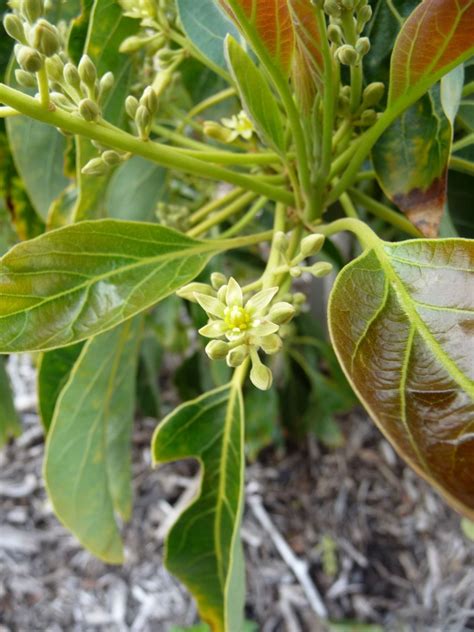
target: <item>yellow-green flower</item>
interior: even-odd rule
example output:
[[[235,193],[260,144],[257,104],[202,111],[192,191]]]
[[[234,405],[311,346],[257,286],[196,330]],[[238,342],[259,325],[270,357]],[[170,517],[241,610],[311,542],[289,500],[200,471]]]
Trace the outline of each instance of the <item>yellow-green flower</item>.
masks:
[[[222,123],[227,129],[232,130],[228,137],[228,142],[232,142],[240,137],[245,140],[249,140],[252,138],[254,131],[254,127],[252,122],[244,111],[241,111],[238,115],[234,115],[230,118],[223,118]]]

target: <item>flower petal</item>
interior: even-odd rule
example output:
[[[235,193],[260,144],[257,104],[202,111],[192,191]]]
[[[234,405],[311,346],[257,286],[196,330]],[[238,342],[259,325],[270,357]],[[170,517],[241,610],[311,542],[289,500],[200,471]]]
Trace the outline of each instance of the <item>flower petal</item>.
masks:
[[[226,295],[226,302],[227,306],[231,307],[236,305],[242,308],[243,302],[243,295],[242,290],[240,286],[232,276],[228,282],[227,286]]]
[[[278,287],[274,287],[262,290],[253,296],[246,302],[245,307],[247,309],[253,313],[260,311],[267,307],[269,305],[279,289]]]
[[[226,328],[224,321],[215,320],[213,321],[211,320],[204,326],[198,331],[202,336],[210,338],[219,338],[223,336],[225,332]]]
[[[277,332],[280,326],[268,321],[260,321],[260,323],[254,327],[253,326],[249,332],[253,338],[257,338],[264,337]]]
[[[220,318],[224,318],[224,305],[215,297],[200,293],[195,293],[194,295],[196,300],[199,304],[207,313]]]

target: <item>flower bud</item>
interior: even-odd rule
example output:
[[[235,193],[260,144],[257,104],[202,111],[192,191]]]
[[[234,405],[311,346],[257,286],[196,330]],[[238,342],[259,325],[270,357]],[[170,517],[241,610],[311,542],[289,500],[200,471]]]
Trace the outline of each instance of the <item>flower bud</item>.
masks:
[[[109,166],[115,166],[120,163],[121,163],[122,159],[119,153],[113,150],[106,150],[106,151],[102,153],[102,160]]]
[[[57,28],[48,22],[47,20],[41,19],[36,23],[31,32],[29,37],[32,47],[34,48],[47,57],[51,57],[57,53],[60,47],[60,40]]]
[[[10,13],[5,15],[3,21],[3,25],[5,30],[10,37],[14,39],[23,44],[26,44],[26,41],[24,27],[21,19],[17,15]]]
[[[356,65],[359,60],[359,57],[355,48],[351,45],[345,44],[337,49],[336,54],[338,59],[342,64],[350,66]]]
[[[283,345],[282,341],[279,335],[275,334],[271,334],[260,339],[260,345],[262,349],[265,353],[269,355],[273,355],[279,352]]]
[[[357,42],[355,47],[358,54],[363,57],[364,56],[370,51],[370,47],[371,47],[369,38],[367,37],[361,37]]]
[[[331,17],[337,18],[340,17],[342,12],[340,7],[337,1],[335,0],[325,0],[324,5],[324,9],[325,13]]]
[[[155,114],[158,108],[158,99],[152,87],[148,86],[144,91],[139,103],[147,108],[152,115]]]
[[[90,122],[97,121],[100,116],[100,110],[96,103],[90,99],[88,98],[80,100],[78,107],[79,113],[86,121]]]
[[[75,110],[75,106],[71,102],[65,95],[59,92],[50,92],[50,101],[56,106],[61,109],[71,112]]]
[[[317,254],[322,248],[324,244],[325,239],[324,235],[320,234],[313,234],[309,235],[302,240],[300,249],[301,253],[305,258]]]
[[[224,303],[226,302],[227,288],[227,282],[226,284],[221,286],[218,291],[217,294],[217,296],[218,300]]]
[[[134,119],[139,105],[138,101],[134,96],[130,95],[126,97],[125,104],[125,110],[129,117],[133,119]]]
[[[63,72],[63,76],[66,83],[71,87],[79,94],[81,94],[81,81],[78,70],[75,65],[71,63],[67,63],[64,67]]]
[[[372,9],[370,5],[365,5],[357,12],[357,29],[361,32],[367,22],[369,22],[372,16]]]
[[[348,99],[352,98],[351,97],[352,90],[350,85],[345,85],[341,87],[340,91],[340,95]]]
[[[152,121],[152,117],[150,112],[147,107],[143,105],[139,105],[135,115],[135,121],[141,140],[147,140],[149,136]]]
[[[28,72],[34,73],[39,71],[43,66],[43,58],[41,54],[36,50],[27,46],[21,46],[17,53],[17,60],[22,69]]]
[[[257,388],[264,391],[270,389],[272,384],[273,378],[271,370],[263,364],[254,362],[250,374],[250,379],[253,384]]]
[[[62,61],[58,55],[51,56],[53,57],[48,57],[45,61],[45,65],[49,78],[57,83],[61,83],[63,77],[63,73],[64,65]]]
[[[311,266],[309,270],[313,276],[318,278],[326,276],[332,271],[332,265],[328,262],[319,262]]]
[[[201,294],[213,296],[215,294],[212,289],[209,285],[197,282],[193,282],[186,285],[176,291],[176,295],[184,299],[194,303],[198,303],[195,297],[195,294]]]
[[[363,105],[370,108],[376,105],[380,102],[383,97],[385,90],[385,85],[381,82],[373,82],[368,85],[365,89],[363,93]]]
[[[362,114],[360,118],[360,124],[367,127],[371,126],[375,124],[377,120],[377,114],[375,110],[371,109],[366,109]]]
[[[16,81],[20,86],[28,88],[37,88],[37,81],[35,75],[26,71],[18,68],[15,72],[15,77]]]
[[[330,42],[335,44],[339,46],[343,43],[343,38],[342,29],[337,24],[331,23],[328,27],[328,38]]]
[[[226,342],[219,340],[213,340],[207,344],[205,348],[205,352],[211,360],[220,360],[226,358],[229,352],[229,346]]]
[[[38,18],[40,18],[44,11],[44,4],[43,0],[21,0],[21,11],[28,20],[31,23],[35,22]]]
[[[203,131],[206,136],[215,140],[225,143],[232,141],[232,132],[228,129],[213,121],[205,121],[203,125]]]
[[[108,167],[103,160],[99,157],[91,159],[82,169],[81,173],[85,175],[95,176],[99,176],[104,175],[108,172]]]
[[[301,268],[297,266],[292,266],[289,271],[292,278],[300,278],[302,275],[302,270]]]
[[[244,362],[248,355],[248,350],[247,346],[243,345],[239,345],[229,351],[226,357],[226,362],[229,367],[236,368],[240,366]]]
[[[223,274],[219,272],[214,272],[213,274],[212,272],[210,279],[212,287],[216,290],[219,290],[222,286],[227,284],[227,277]]]
[[[138,36],[134,35],[128,37],[120,43],[119,52],[126,54],[135,52],[146,45],[151,39],[147,36]]]
[[[157,57],[161,68],[165,68],[175,60],[177,53],[177,51],[172,50],[168,48],[162,48],[157,52]]]
[[[355,0],[341,0],[341,4],[344,9],[351,12],[354,10],[355,6]]]
[[[110,94],[115,82],[115,79],[113,73],[109,71],[104,74],[101,78],[99,82],[98,98],[97,99],[99,104],[103,105]]]
[[[291,304],[285,301],[281,301],[276,303],[272,306],[268,315],[268,320],[278,325],[286,324],[292,320],[296,312],[295,307]]]
[[[274,235],[273,241],[273,245],[280,253],[284,254],[287,252],[289,245],[288,239],[286,235],[283,231],[277,231]]]
[[[95,83],[97,78],[97,73],[96,68],[94,64],[88,55],[83,55],[79,63],[78,67],[78,71],[80,78],[85,85],[91,90],[95,87]]]

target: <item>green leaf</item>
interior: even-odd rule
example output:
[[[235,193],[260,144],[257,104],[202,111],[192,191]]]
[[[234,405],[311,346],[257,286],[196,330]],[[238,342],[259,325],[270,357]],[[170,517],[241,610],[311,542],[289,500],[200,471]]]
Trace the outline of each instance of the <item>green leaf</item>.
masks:
[[[474,55],[474,3],[470,0],[423,0],[405,22],[396,41],[392,55],[389,93],[388,100],[389,106],[400,98],[407,98],[407,92],[424,93],[445,74]]]
[[[153,305],[196,277],[210,258],[220,247],[214,243],[198,241],[160,225],[114,220],[99,220],[83,222],[52,231],[33,240],[17,245],[0,260],[0,353],[19,351],[47,350],[75,343],[109,329]]]
[[[72,62],[77,65],[79,62],[83,53],[89,27],[89,22],[94,1],[95,0],[80,0],[81,12],[79,16],[72,19],[67,44],[67,53]]]
[[[9,439],[19,436],[21,433],[21,426],[15,408],[9,378],[6,371],[4,358],[0,358],[0,449],[4,446]]]
[[[135,156],[119,167],[114,173],[108,186],[105,204],[108,215],[115,218],[142,221],[152,221],[155,217],[156,205],[163,197],[166,181],[166,170],[155,164],[140,157]]]
[[[187,458],[197,458],[202,467],[202,479],[199,495],[180,517],[169,532],[166,547],[166,567],[186,585],[196,599],[201,618],[210,625],[213,632],[239,631],[243,624],[244,586],[244,571],[239,531],[243,506],[244,474],[244,413],[240,387],[229,383],[179,407],[159,425],[153,438],[152,447],[154,463],[161,463]]]
[[[133,319],[113,330],[89,340],[84,347],[57,402],[47,441],[44,468],[46,487],[55,512],[64,525],[73,533],[85,548],[108,563],[122,563],[123,549],[114,511],[127,521],[130,517],[132,501],[131,482],[131,435],[133,419],[138,348],[141,319]]]
[[[224,41],[227,33],[236,38],[240,37],[237,29],[224,13],[216,5],[215,0],[200,0],[197,12],[195,0],[177,0],[178,11],[184,31],[189,39],[204,55],[208,59],[217,66],[226,69],[226,63],[224,55]]]
[[[472,361],[474,350],[474,243],[463,239],[419,240],[390,244],[380,241],[373,235],[370,245],[360,257],[346,266],[337,279],[330,298],[329,319],[331,338],[340,362],[349,380],[374,421],[406,461],[438,490],[454,508],[472,519],[474,512],[473,462],[474,458],[474,365]]]
[[[263,141],[273,147],[280,152],[285,152],[285,135],[283,119],[276,100],[263,73],[258,69],[245,51],[230,35],[226,41],[226,55],[230,71],[238,87],[243,106]]]
[[[37,387],[38,389],[38,402],[41,419],[46,432],[48,432],[52,422],[55,406],[59,396],[64,387],[77,360],[82,349],[83,344],[78,344],[67,347],[53,350],[42,355],[38,367]]]
[[[273,443],[274,439],[278,432],[277,421],[279,416],[278,403],[278,396],[275,386],[266,391],[260,391],[251,386],[245,393],[246,429],[245,445],[247,458],[252,462],[256,460],[261,450]]]
[[[445,209],[447,198],[447,167],[451,151],[452,133],[452,124],[445,114],[441,103],[439,86],[436,86],[400,116],[379,139],[372,151],[372,159],[379,183],[387,197],[392,200],[425,235],[431,237],[437,236],[440,223]]]

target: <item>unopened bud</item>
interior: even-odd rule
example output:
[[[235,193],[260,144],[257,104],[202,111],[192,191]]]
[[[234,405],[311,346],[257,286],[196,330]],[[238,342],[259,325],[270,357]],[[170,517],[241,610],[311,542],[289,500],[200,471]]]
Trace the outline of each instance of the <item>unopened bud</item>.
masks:
[[[158,97],[168,88],[171,83],[173,79],[173,73],[167,69],[162,71],[158,72],[153,83],[153,88],[155,92]]]
[[[225,359],[229,352],[229,345],[223,341],[217,340],[213,340],[207,344],[205,348],[205,352],[211,360],[218,360]]]
[[[33,73],[38,72],[43,66],[43,58],[41,54],[36,50],[27,46],[22,46],[18,48],[17,56],[17,60],[19,64],[25,71]]]
[[[212,289],[209,285],[197,282],[193,282],[186,285],[179,289],[176,293],[179,297],[194,303],[198,303],[195,297],[195,294],[201,294],[213,296],[215,294]]]
[[[146,45],[151,39],[147,36],[138,36],[134,35],[129,37],[122,41],[119,48],[119,52],[124,54],[131,53],[135,52]]]
[[[99,82],[99,87],[97,100],[100,105],[104,104],[110,94],[115,82],[115,79],[113,73],[109,71],[104,74],[101,78]]]
[[[213,121],[206,121],[203,125],[203,131],[205,135],[211,138],[224,143],[230,142],[232,139],[232,132],[228,129]]]
[[[301,268],[297,266],[294,266],[290,268],[290,271],[289,271],[292,278],[300,278],[302,275],[302,270]]]
[[[71,87],[79,94],[81,93],[81,81],[78,70],[75,65],[71,63],[67,63],[64,67],[63,72],[63,76],[66,83]]]
[[[50,101],[56,106],[61,109],[71,112],[75,110],[75,105],[72,104],[65,95],[59,92],[54,91],[50,93]]]
[[[311,266],[309,270],[311,274],[315,277],[323,277],[328,275],[332,270],[332,265],[328,262],[319,262]]]
[[[88,98],[80,100],[78,107],[79,113],[86,121],[90,122],[97,121],[100,116],[100,110],[98,106],[95,102]]]
[[[351,45],[345,44],[337,49],[336,54],[338,59],[342,64],[350,66],[354,65],[359,61],[359,57],[355,48]]]
[[[226,357],[226,362],[229,367],[236,368],[240,366],[244,362],[248,355],[248,348],[244,345],[240,345],[229,351]]]
[[[227,282],[226,284],[221,286],[217,292],[217,296],[218,300],[224,303],[226,302],[227,288]]]
[[[305,303],[306,303],[307,299],[306,295],[304,293],[300,292],[296,292],[293,296],[293,301],[295,306],[299,307]]]
[[[385,85],[381,82],[373,82],[368,85],[365,89],[363,93],[363,105],[370,108],[376,105],[380,102],[383,97],[385,90]]]
[[[369,22],[372,16],[372,9],[370,5],[365,5],[357,12],[357,27],[360,33],[362,31],[366,23]]]
[[[324,3],[324,9],[325,13],[331,17],[337,18],[340,17],[342,12],[340,7],[337,1],[335,0],[326,0]]]
[[[271,388],[273,378],[271,370],[263,364],[254,362],[250,374],[250,379],[253,384],[259,389],[265,391]]]
[[[176,59],[176,52],[168,48],[162,48],[158,51],[157,56],[160,66],[160,67],[165,68]]]
[[[361,37],[357,42],[355,47],[358,54],[363,57],[364,56],[370,51],[370,47],[371,47],[369,38],[367,37]]]
[[[18,84],[23,87],[30,88],[37,88],[37,81],[35,75],[26,71],[18,68],[15,72],[15,78]]]
[[[78,71],[80,78],[85,85],[91,90],[95,87],[95,83],[97,78],[97,73],[96,68],[94,64],[88,55],[83,55],[79,63],[78,67]]]
[[[99,157],[98,157],[91,160],[82,168],[81,173],[85,175],[95,176],[99,176],[104,175],[108,172],[108,167],[103,160]]]
[[[148,86],[144,91],[139,103],[147,108],[152,115],[155,114],[158,108],[158,99],[152,87]]]
[[[21,19],[17,15],[10,13],[5,15],[3,21],[3,25],[5,30],[10,37],[14,39],[23,44],[26,44],[26,40],[25,36],[24,27]]]
[[[340,95],[348,99],[352,98],[351,97],[352,90],[350,85],[345,85],[341,87],[340,91]]]
[[[328,37],[329,41],[339,46],[343,43],[343,38],[342,29],[337,24],[331,23],[328,27]]]
[[[273,245],[280,253],[285,254],[287,251],[289,246],[289,242],[286,234],[282,231],[277,231],[274,236],[273,241]]]
[[[35,22],[39,18],[40,18],[44,11],[44,4],[43,0],[21,0],[21,10],[23,14],[28,20],[31,23]]]
[[[102,160],[109,166],[115,166],[120,163],[122,159],[119,153],[113,150],[106,150],[106,151],[102,153]]]
[[[45,61],[45,65],[49,78],[57,83],[61,83],[63,76],[63,71],[64,65],[62,61],[58,55],[51,56],[53,57],[48,57]]]
[[[296,312],[295,307],[291,304],[282,300],[281,302],[276,303],[272,306],[268,315],[268,319],[275,324],[280,325],[285,324],[291,321],[294,316]]]
[[[260,345],[262,349],[265,353],[269,355],[273,355],[279,352],[283,345],[282,341],[279,335],[275,334],[271,334],[262,338],[260,341]]]
[[[347,11],[353,11],[355,7],[355,0],[341,0],[341,4],[343,8]]]
[[[51,57],[57,53],[60,47],[60,42],[59,33],[56,27],[48,22],[47,20],[41,19],[34,26],[29,36],[32,47],[36,49],[47,57]]]
[[[313,234],[309,235],[302,240],[300,249],[301,253],[305,258],[317,254],[322,248],[324,244],[325,239],[324,235],[320,234]]]
[[[376,111],[372,109],[366,109],[362,114],[360,118],[360,123],[362,126],[366,126],[368,127],[374,125],[376,122],[378,117]]]
[[[130,118],[134,119],[139,105],[138,101],[134,96],[130,95],[126,97],[125,104],[125,110],[127,114]]]
[[[212,287],[216,290],[218,290],[223,286],[227,284],[227,277],[223,274],[219,272],[214,272],[213,274],[212,272],[210,279]]]
[[[148,139],[150,131],[152,121],[152,117],[147,107],[143,105],[139,105],[135,115],[135,122],[140,136],[142,140]]]

